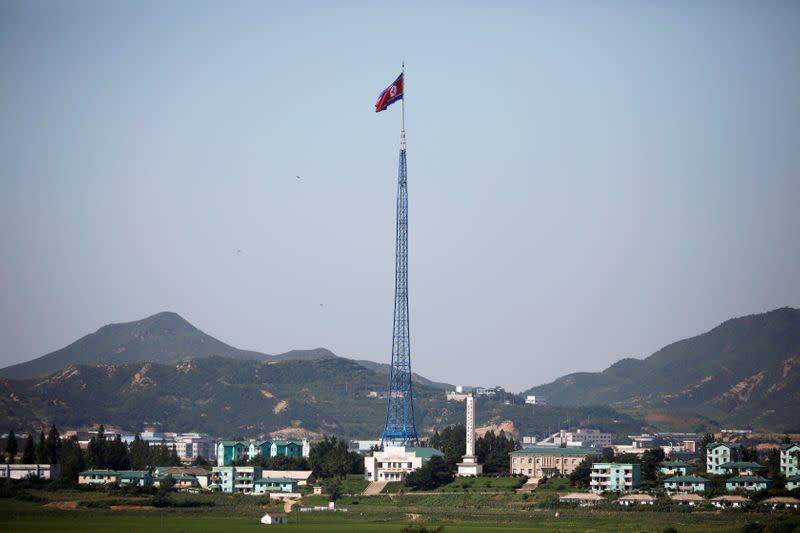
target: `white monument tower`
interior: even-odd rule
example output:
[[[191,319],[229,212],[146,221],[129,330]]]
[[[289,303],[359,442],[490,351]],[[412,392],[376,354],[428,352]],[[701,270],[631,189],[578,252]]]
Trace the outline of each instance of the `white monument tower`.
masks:
[[[466,398],[466,453],[462,458],[462,462],[458,464],[457,476],[478,476],[482,474],[482,465],[478,462],[478,458],[475,454],[474,408],[475,400],[474,393],[470,392]]]

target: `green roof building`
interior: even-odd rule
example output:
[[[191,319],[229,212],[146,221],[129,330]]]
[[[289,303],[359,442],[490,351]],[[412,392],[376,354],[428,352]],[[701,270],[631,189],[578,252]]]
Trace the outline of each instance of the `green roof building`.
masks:
[[[674,476],[664,480],[664,487],[667,492],[704,492],[711,488],[711,483],[708,479],[698,476]]]
[[[574,447],[567,447],[533,446],[509,453],[510,466],[508,471],[512,474],[520,474],[535,478],[550,477],[556,475],[569,475],[587,456],[599,454],[597,450],[593,449]]]
[[[708,445],[706,449],[706,471],[711,474],[721,475],[725,473],[720,467],[722,464],[740,461],[743,448],[741,444],[735,443],[730,443],[716,442]]]
[[[752,476],[761,471],[767,468],[755,462],[748,462],[738,461],[736,462],[732,462],[721,464],[718,468],[725,474],[736,474],[742,476]]]
[[[659,466],[660,473],[665,475],[682,476],[686,476],[691,468],[691,464],[683,461],[663,461]]]
[[[800,474],[800,445],[795,443],[782,445],[780,447],[780,462],[781,472],[788,478]]]
[[[593,463],[590,475],[590,487],[593,492],[624,492],[633,490],[640,486],[640,464],[607,463]]]
[[[787,478],[787,481],[786,486],[789,491],[794,490],[800,488],[800,475],[795,475]]]
[[[739,476],[727,479],[726,482],[726,490],[729,492],[733,492],[739,489],[751,491],[767,490],[771,487],[772,483],[770,480],[757,476]]]

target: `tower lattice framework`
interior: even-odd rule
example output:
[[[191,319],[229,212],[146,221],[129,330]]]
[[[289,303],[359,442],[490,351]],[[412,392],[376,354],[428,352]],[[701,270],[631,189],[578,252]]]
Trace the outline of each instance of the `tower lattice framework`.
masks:
[[[393,334],[391,368],[388,390],[386,423],[381,438],[382,444],[403,445],[411,445],[419,443],[415,426],[411,373],[408,292],[408,203],[405,133],[402,127],[399,161],[397,199],[395,293]]]

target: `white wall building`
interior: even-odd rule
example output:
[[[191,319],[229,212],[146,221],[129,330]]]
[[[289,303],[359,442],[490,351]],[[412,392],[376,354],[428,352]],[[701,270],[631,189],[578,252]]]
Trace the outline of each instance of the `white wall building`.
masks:
[[[548,446],[585,447],[603,448],[611,446],[612,436],[610,433],[604,433],[597,429],[578,428],[574,431],[561,430],[536,443],[537,446]]]
[[[57,480],[60,476],[60,469],[58,464],[4,464],[0,466],[0,478],[20,479],[24,479],[28,477],[38,477],[47,480]]]
[[[386,445],[383,451],[376,451],[370,456],[364,458],[365,479],[369,481],[403,481],[408,473],[421,467],[432,457],[436,455],[440,456],[444,455],[440,451],[434,448],[418,447],[390,446]]]
[[[547,405],[547,401],[545,397],[540,395],[527,395],[524,403],[531,405]]]

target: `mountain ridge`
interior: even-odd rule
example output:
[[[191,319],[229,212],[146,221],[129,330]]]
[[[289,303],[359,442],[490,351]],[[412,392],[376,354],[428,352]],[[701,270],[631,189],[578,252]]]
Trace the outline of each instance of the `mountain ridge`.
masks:
[[[645,411],[691,411],[723,422],[734,423],[747,419],[752,423],[793,428],[800,424],[800,420],[794,420],[784,414],[800,411],[800,310],[784,306],[769,312],[730,319],[702,334],[669,344],[644,359],[623,358],[599,373],[579,372],[565,375],[550,383],[533,387],[522,394],[542,395],[559,405],[602,404],[621,409]]]

